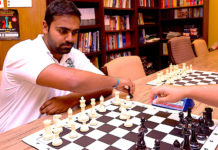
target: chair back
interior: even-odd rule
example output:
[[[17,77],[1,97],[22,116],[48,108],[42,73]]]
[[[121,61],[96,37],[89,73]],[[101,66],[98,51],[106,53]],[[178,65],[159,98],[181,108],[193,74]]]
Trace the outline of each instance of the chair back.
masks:
[[[197,39],[192,42],[195,53],[197,57],[199,56],[203,56],[207,54],[209,51],[206,43],[205,40],[201,39]]]
[[[115,59],[107,63],[101,68],[103,72],[107,75],[115,77],[125,77],[131,79],[133,81],[135,80],[146,76],[142,63],[142,62],[139,56],[124,56]]]
[[[169,55],[173,64],[177,64],[185,62],[195,57],[192,47],[190,38],[188,37],[182,36],[180,37],[175,37],[169,40],[168,43],[168,47]]]

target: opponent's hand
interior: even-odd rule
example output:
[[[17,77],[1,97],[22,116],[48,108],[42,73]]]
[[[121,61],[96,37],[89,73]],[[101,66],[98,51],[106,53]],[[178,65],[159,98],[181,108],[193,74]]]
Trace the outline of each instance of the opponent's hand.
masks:
[[[130,93],[133,94],[134,94],[135,90],[135,84],[129,79],[123,78],[119,78],[119,85],[115,88],[118,90],[128,93],[128,88],[130,88]]]
[[[185,97],[184,91],[182,87],[176,86],[166,85],[162,85],[164,86],[157,86],[153,88],[151,92],[149,101],[152,102],[153,100],[153,103],[158,104],[162,104],[168,102],[174,102],[172,103],[179,101]],[[155,100],[155,95],[157,95],[157,97]]]
[[[68,109],[68,108],[72,107],[72,100],[69,100],[63,99],[60,97],[54,97],[50,99],[45,102],[40,108],[40,113],[43,114],[45,113],[46,114],[50,115],[55,114],[59,114],[67,111]]]

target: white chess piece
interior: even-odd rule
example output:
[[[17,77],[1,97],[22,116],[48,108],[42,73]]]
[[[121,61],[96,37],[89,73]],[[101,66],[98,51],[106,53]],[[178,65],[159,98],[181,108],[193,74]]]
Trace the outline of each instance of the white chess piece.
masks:
[[[62,123],[60,119],[62,116],[63,115],[57,114],[53,116],[53,119],[55,126],[59,131],[60,132],[64,131],[63,130]]]
[[[130,96],[128,94],[126,97],[126,108],[131,108],[132,107],[132,103],[130,99]]]
[[[91,127],[92,126],[96,126],[98,124],[98,120],[97,122],[95,112],[91,111],[91,118],[92,118],[90,122]]]
[[[126,117],[127,119],[125,123],[124,124],[125,127],[132,127],[133,125],[131,120],[130,119],[130,115],[129,114],[125,114],[128,115]]]
[[[75,138],[79,135],[78,134],[76,131],[76,123],[73,121],[70,122],[71,126],[71,132],[69,133],[69,137],[71,138]]]
[[[119,91],[115,91],[115,97],[113,103],[115,105],[120,105],[120,100],[119,96],[120,92]]]
[[[99,112],[106,112],[106,109],[104,105],[104,97],[102,95],[100,98],[100,105],[98,109]]]
[[[122,108],[120,115],[120,117],[119,118],[123,120],[124,120],[128,119],[126,117],[127,112],[128,113],[124,105],[125,104],[120,104],[123,105]]]
[[[71,108],[69,108],[67,112],[68,113],[67,126],[67,127],[71,127],[71,123],[73,116],[72,114],[73,112]]]
[[[83,132],[87,132],[89,129],[88,125],[86,123],[86,118],[84,118],[86,117],[82,118],[82,124],[80,128],[80,131]]]
[[[85,101],[84,97],[81,97],[80,103],[81,111],[79,118],[78,116],[78,121],[81,122],[82,122],[82,119],[85,119],[87,122],[89,119],[88,115],[86,115],[85,110],[86,103],[85,105],[86,99]]]
[[[45,127],[45,132],[43,134],[43,139],[46,140],[50,140],[54,137],[53,136],[51,128],[51,120],[47,119],[43,121],[43,123]]]
[[[96,101],[95,103],[95,98],[92,98],[91,101],[92,109],[91,107],[90,117],[94,118],[92,117],[97,118],[98,117],[98,113],[96,112],[95,107]]]
[[[53,129],[54,134],[54,138],[52,142],[52,145],[55,146],[60,146],[63,142],[59,136],[60,133],[58,128],[55,127],[54,131]]]

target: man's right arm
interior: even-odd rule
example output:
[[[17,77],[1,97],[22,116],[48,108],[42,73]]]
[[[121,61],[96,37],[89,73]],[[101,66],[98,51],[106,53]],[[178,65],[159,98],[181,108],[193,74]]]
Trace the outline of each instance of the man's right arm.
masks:
[[[80,70],[73,68],[69,68],[61,66],[57,64],[51,64],[41,71],[37,78],[36,83],[42,86],[45,86],[54,88],[62,90],[66,90],[74,92],[83,93],[84,91],[89,92],[91,92],[95,90],[95,89],[99,89],[110,88],[117,84],[117,79],[114,77],[106,76],[93,73],[86,71]],[[120,78],[119,81],[119,85],[116,87],[120,90],[127,92],[127,90],[125,90],[125,86],[126,86],[130,87],[132,95],[134,91],[134,84],[130,81],[132,80]]]

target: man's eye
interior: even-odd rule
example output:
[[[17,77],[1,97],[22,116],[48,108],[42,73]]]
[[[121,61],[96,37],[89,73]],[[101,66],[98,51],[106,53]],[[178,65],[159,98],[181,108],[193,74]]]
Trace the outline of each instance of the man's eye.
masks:
[[[59,30],[59,33],[64,34],[68,33],[67,32],[66,30],[61,30],[63,29]]]
[[[79,30],[74,30],[76,31],[72,31],[72,35],[78,34],[79,32]]]

